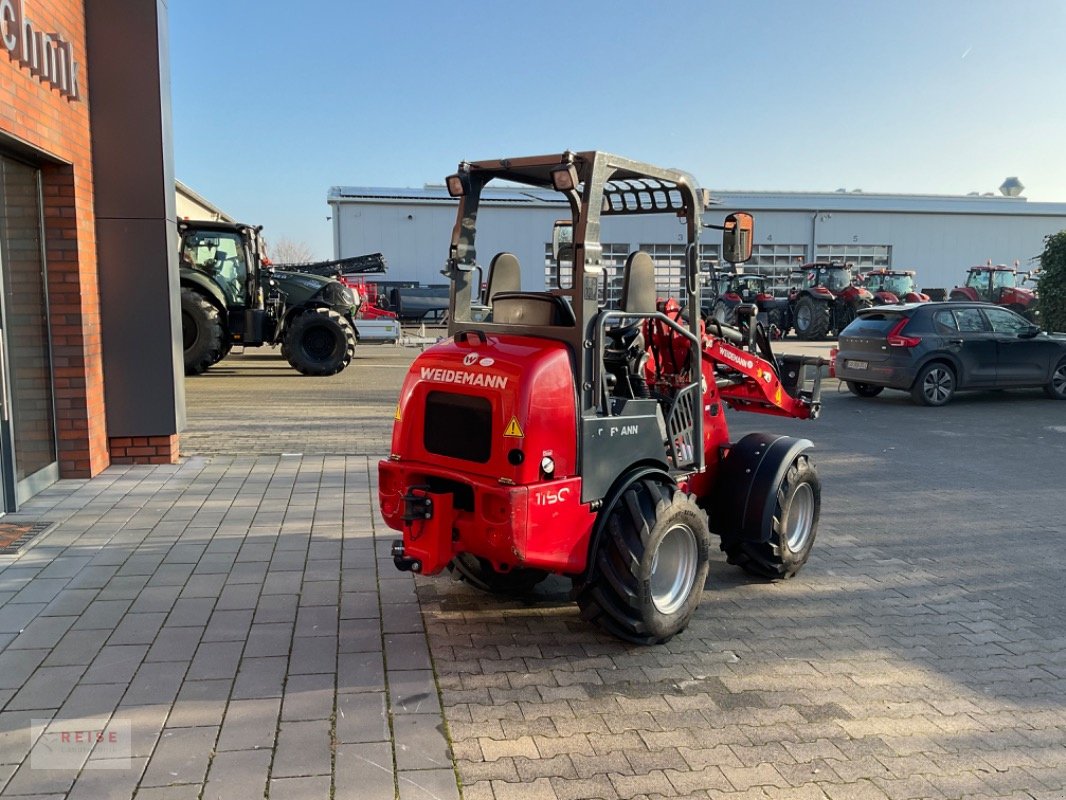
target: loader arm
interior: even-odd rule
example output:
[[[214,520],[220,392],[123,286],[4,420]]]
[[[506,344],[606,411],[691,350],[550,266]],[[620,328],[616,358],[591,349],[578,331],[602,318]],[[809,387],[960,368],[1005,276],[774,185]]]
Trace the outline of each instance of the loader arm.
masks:
[[[704,337],[702,358],[714,376],[719,395],[725,403],[734,409],[801,419],[815,419],[820,413],[821,368],[829,362],[818,357],[800,356],[788,356],[778,359],[766,358],[750,349],[735,345],[718,336],[709,334]],[[808,368],[813,368],[813,379],[807,376]]]

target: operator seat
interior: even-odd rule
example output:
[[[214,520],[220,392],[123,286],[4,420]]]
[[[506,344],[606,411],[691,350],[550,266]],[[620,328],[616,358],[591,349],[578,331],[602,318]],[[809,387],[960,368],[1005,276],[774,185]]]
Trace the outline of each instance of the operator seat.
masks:
[[[646,353],[641,320],[624,320],[619,324],[606,330],[607,341],[605,346],[604,361],[608,374],[608,387],[614,396],[632,398],[647,395],[647,385],[642,374]],[[620,304],[620,310],[628,313],[651,314],[656,313],[656,291],[653,261],[647,253],[639,250],[630,254],[625,265]]]

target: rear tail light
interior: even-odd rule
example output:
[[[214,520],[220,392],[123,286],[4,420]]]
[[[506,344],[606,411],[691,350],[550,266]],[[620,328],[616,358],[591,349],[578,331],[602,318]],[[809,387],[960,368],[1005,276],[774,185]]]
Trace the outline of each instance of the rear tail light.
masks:
[[[900,347],[909,348],[914,347],[921,343],[920,337],[902,335],[902,331],[910,321],[909,317],[904,317],[888,332],[887,340],[889,345],[895,347]]]
[[[829,378],[835,378],[836,376],[835,368],[839,350],[838,348],[831,348],[829,352]]]

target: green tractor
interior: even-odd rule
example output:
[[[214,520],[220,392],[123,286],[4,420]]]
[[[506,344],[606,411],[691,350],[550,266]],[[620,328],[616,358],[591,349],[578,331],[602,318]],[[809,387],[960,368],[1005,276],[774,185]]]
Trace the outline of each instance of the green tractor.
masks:
[[[182,330],[185,374],[200,374],[226,356],[234,345],[246,347],[281,344],[281,354],[293,368],[305,375],[333,375],[344,369],[353,359],[357,338],[354,320],[360,301],[357,293],[332,277],[273,269],[265,255],[260,227],[234,223],[188,220],[179,222],[180,246],[179,250]]]

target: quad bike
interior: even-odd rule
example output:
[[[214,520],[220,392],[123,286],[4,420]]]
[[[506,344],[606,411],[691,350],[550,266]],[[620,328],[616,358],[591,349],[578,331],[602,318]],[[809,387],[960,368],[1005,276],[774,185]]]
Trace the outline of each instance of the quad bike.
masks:
[[[804,340],[815,340],[838,334],[854,319],[859,309],[873,306],[873,295],[865,288],[854,285],[850,264],[820,263],[805,264],[798,272],[800,279],[799,287],[790,292],[789,302],[792,314],[792,322],[797,338]]]
[[[641,645],[664,642],[685,628],[699,604],[709,568],[712,530],[730,562],[761,578],[789,578],[808,560],[816,535],[821,491],[808,440],[758,432],[731,442],[724,407],[798,418],[816,418],[820,408],[821,358],[775,356],[750,304],[738,311],[748,319],[748,334],[681,311],[700,308],[699,237],[704,226],[722,229],[723,255],[736,264],[750,258],[754,224],[750,213],[730,214],[721,226],[703,224],[701,214],[710,200],[688,174],[598,152],[567,153],[466,163],[446,183],[459,204],[445,272],[451,280],[448,336],[415,359],[401,389],[388,458],[379,463],[379,503],[385,523],[404,534],[391,548],[396,568],[433,576],[448,568],[480,588],[495,592],[527,592],[549,573],[570,577],[581,616],[610,634]],[[481,192],[496,179],[559,192],[569,203],[572,219],[566,251],[574,269],[570,287],[523,292],[517,257],[507,252],[492,258],[485,295],[481,295],[475,240]],[[619,308],[605,305],[599,231],[603,216],[656,212],[682,218],[688,239],[684,298],[657,298],[652,257],[638,250],[627,259]],[[491,317],[475,323],[470,309],[483,296],[491,306]]]
[[[930,301],[930,296],[918,290],[914,281],[915,272],[911,270],[876,269],[859,275],[857,279],[873,296],[873,305],[926,302]]]

